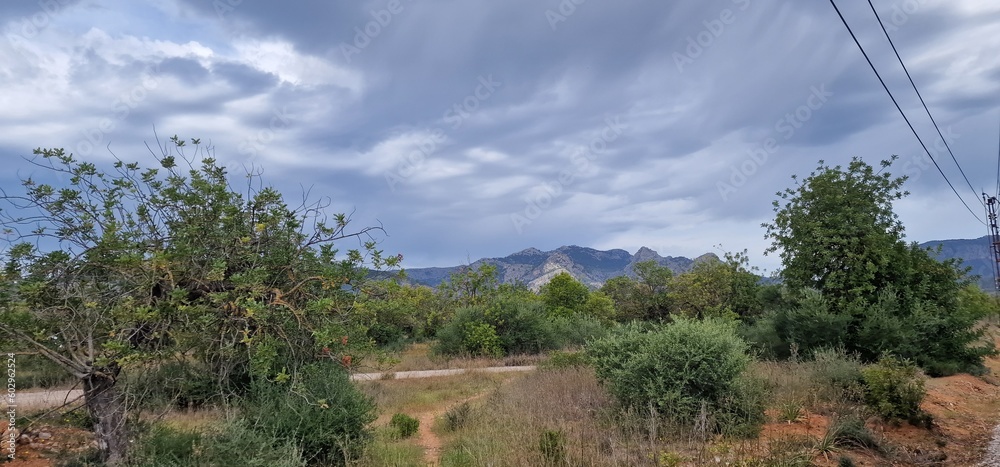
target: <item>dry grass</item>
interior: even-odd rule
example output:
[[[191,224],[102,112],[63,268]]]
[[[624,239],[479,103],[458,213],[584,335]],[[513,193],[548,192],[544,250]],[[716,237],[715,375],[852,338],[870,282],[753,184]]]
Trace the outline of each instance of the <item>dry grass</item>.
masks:
[[[735,442],[721,448],[704,442],[704,437],[692,428],[694,423],[680,425],[666,422],[656,414],[621,414],[610,397],[600,386],[589,367],[533,373],[514,381],[477,403],[467,425],[459,431],[442,456],[442,466],[505,465],[639,466],[682,465],[701,465],[719,456],[734,460],[758,452],[760,448],[755,441]],[[558,445],[553,455],[552,444]]]
[[[393,413],[419,413],[444,408],[455,402],[498,389],[504,382],[522,375],[515,373],[484,373],[474,372],[460,375],[417,379],[383,380],[358,383],[358,387],[366,394],[374,398],[379,408],[380,416],[375,425],[385,425]]]
[[[416,343],[407,347],[404,351],[390,355],[388,360],[385,364],[377,365],[374,369],[378,371],[389,371],[393,372],[422,370],[459,369],[494,367],[534,365],[545,358],[541,355],[516,355],[499,358],[471,357],[448,357],[433,354],[430,343]]]

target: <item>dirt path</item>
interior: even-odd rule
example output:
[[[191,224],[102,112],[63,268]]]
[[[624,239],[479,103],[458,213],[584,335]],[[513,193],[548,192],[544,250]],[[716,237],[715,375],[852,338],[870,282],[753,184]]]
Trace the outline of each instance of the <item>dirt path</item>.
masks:
[[[449,410],[459,405],[477,400],[484,397],[497,389],[491,389],[481,393],[450,404],[444,408],[417,414],[416,418],[420,421],[416,441],[418,445],[424,448],[424,457],[427,462],[428,466],[436,466],[440,465],[440,457],[443,450],[443,442],[439,436],[433,431],[434,424],[437,418],[445,414]]]

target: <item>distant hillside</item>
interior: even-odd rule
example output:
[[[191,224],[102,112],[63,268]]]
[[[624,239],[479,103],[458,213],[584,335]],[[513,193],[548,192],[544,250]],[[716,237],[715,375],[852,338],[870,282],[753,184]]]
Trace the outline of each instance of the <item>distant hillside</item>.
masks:
[[[994,278],[993,259],[990,250],[989,241],[987,235],[976,239],[957,239],[932,241],[920,244],[920,246],[934,248],[941,244],[942,249],[939,255],[939,259],[958,258],[963,260],[962,266],[972,267],[971,274],[980,276],[978,283],[984,290],[995,291]]]
[[[593,288],[600,287],[607,279],[623,275],[635,276],[631,266],[640,261],[653,260],[677,273],[686,272],[696,261],[713,260],[720,260],[715,254],[709,253],[694,259],[682,257],[662,257],[657,252],[645,247],[640,248],[634,255],[622,249],[616,249],[605,251],[576,246],[564,246],[555,250],[545,252],[532,248],[527,249],[502,258],[493,258],[481,259],[471,264],[475,268],[484,263],[496,265],[500,282],[507,283],[522,282],[536,290],[560,272],[567,272],[580,281]],[[461,266],[447,267],[419,268],[406,270],[409,281],[413,283],[435,287],[449,278],[451,273],[458,271]]]

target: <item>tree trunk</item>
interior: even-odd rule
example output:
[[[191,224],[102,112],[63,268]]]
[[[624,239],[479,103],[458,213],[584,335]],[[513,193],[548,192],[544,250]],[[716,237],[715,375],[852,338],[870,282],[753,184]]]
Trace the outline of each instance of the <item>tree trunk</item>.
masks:
[[[112,370],[108,372],[94,371],[83,379],[85,402],[88,411],[94,422],[94,430],[103,461],[112,466],[122,465],[126,457],[128,445],[127,432],[125,428],[125,403],[115,384],[117,371]]]

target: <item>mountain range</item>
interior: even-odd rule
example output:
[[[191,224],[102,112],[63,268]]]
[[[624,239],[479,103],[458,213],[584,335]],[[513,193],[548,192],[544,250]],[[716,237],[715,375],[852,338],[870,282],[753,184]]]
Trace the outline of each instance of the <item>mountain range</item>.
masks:
[[[720,260],[716,254],[708,253],[694,258],[663,256],[648,248],[642,246],[634,255],[623,249],[601,250],[577,246],[564,246],[551,251],[541,251],[532,247],[502,258],[486,258],[475,261],[470,265],[475,269],[484,264],[495,264],[500,283],[522,282],[536,290],[560,272],[566,272],[593,289],[599,287],[608,279],[623,275],[634,276],[633,265],[638,262],[652,260],[670,269],[676,274],[686,272],[698,261]],[[980,276],[978,283],[985,290],[994,290],[993,263],[988,240],[986,236],[976,239],[936,240],[920,244],[920,246],[934,248],[940,245],[939,259],[958,258],[963,259],[963,266],[972,267],[971,274]],[[407,269],[406,273],[409,283],[436,287],[464,266]]]
[[[567,272],[578,280],[592,288],[600,287],[607,279],[623,275],[634,276],[632,266],[638,262],[652,260],[672,270],[675,274],[687,271],[698,261],[719,260],[718,256],[712,253],[708,253],[693,259],[682,257],[664,257],[649,248],[642,247],[634,255],[623,249],[614,249],[605,251],[577,246],[564,246],[554,250],[544,252],[534,248],[529,248],[502,258],[485,258],[472,263],[470,267],[477,268],[483,264],[491,264],[497,267],[498,280],[502,283],[514,283],[519,281],[536,290],[560,272]],[[460,270],[463,266],[406,269],[407,279],[413,283],[435,287],[449,278],[452,273]]]
[[[938,255],[938,259],[958,258],[963,260],[962,267],[971,267],[970,274],[979,276],[978,285],[985,290],[994,291],[996,287],[994,280],[994,260],[990,251],[990,243],[988,235],[975,239],[958,239],[933,241],[920,244],[920,246],[934,248],[940,245],[942,249]]]

